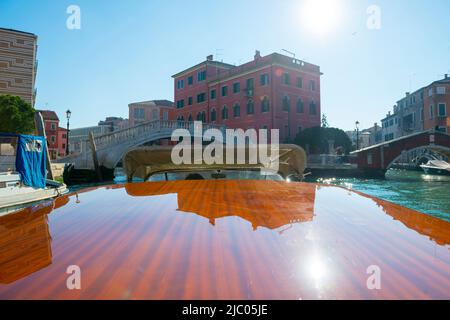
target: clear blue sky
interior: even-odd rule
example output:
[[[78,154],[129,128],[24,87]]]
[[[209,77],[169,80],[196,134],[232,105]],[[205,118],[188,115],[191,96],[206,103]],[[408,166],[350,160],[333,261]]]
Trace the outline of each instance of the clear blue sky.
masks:
[[[305,15],[310,8],[301,0],[268,1],[264,0],[190,1],[166,1],[132,0],[125,1],[87,0],[56,1],[0,0],[0,26],[31,32],[39,36],[37,89],[38,94],[36,107],[54,109],[62,119],[67,108],[73,111],[71,123],[75,127],[94,125],[100,120],[112,115],[127,117],[129,102],[154,99],[173,99],[173,83],[170,75],[204,60],[208,54],[220,54],[219,59],[236,65],[252,59],[255,49],[260,50],[263,55],[287,49],[296,53],[298,58],[320,65],[324,74],[322,80],[322,109],[331,125],[345,129],[353,129],[355,120],[361,121],[361,127],[368,127],[383,117],[406,91],[414,90],[450,73],[450,0],[335,0],[339,6],[330,11],[323,33],[314,32],[314,23],[320,22],[320,16],[309,20]],[[81,8],[81,30],[66,29],[66,9],[73,3]],[[369,30],[366,25],[367,15],[366,10],[370,4],[378,5],[381,10],[381,30]]]

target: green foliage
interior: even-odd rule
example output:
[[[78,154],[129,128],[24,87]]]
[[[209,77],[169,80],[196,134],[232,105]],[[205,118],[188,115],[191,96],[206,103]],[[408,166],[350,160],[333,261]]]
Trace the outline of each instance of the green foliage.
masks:
[[[329,144],[329,140],[333,140],[335,148],[341,147],[347,155],[351,151],[352,145],[351,141],[347,135],[343,130],[337,128],[319,127],[313,127],[311,128],[305,129],[300,132],[295,139],[295,144],[296,144],[302,147],[306,150],[308,145],[310,154],[321,154],[328,153]]]
[[[0,132],[14,133],[25,134],[29,134],[33,132],[35,128],[34,121],[34,117],[35,111],[33,107],[28,103],[19,97],[18,96],[4,95],[0,95]]]
[[[322,117],[322,121],[321,119],[322,125],[323,128],[328,128],[329,126],[327,119],[327,118],[326,114],[323,114]]]

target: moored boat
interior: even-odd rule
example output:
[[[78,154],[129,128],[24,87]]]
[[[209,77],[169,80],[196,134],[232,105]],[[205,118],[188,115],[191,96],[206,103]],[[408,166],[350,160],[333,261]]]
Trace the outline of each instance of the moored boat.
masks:
[[[448,162],[441,160],[431,160],[426,163],[427,164],[420,165],[420,166],[424,171],[426,174],[440,175],[450,175],[450,165]]]
[[[0,215],[4,215],[13,212],[30,203],[53,198],[69,192],[65,184],[46,179],[47,174],[46,159],[46,143],[45,138],[36,136],[10,134],[0,133],[0,171],[0,191]]]

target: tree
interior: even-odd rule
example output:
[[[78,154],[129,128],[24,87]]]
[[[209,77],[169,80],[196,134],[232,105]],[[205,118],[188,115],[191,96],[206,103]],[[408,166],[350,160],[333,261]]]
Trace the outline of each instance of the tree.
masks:
[[[326,114],[323,114],[322,117],[322,121],[321,119],[322,125],[323,128],[328,128],[329,126],[327,119],[327,118]]]
[[[351,141],[347,135],[343,130],[337,128],[317,127],[313,127],[302,130],[295,139],[295,144],[299,145],[305,149],[309,146],[309,154],[322,154],[327,153],[332,151],[328,150],[329,146],[329,142],[331,139],[334,143],[335,148],[341,147],[346,155],[351,151],[352,145]]]
[[[33,132],[35,128],[34,121],[34,117],[35,111],[33,107],[28,103],[19,97],[18,96],[4,95],[0,95],[0,132],[14,133],[25,134],[29,134]]]

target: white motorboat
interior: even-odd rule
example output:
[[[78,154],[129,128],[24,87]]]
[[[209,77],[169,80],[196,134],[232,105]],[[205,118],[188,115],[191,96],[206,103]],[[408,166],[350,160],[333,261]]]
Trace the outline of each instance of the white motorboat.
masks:
[[[68,190],[65,184],[50,180],[46,180],[46,188],[36,188],[25,185],[20,178],[20,174],[13,172],[6,172],[4,173],[0,173],[0,216],[4,215],[26,206],[30,203],[57,197],[68,192]]]
[[[450,175],[450,165],[448,162],[441,160],[431,160],[426,163],[427,164],[420,165],[420,166],[424,171],[426,174],[440,175]]]
[[[13,212],[31,203],[57,197],[69,192],[65,184],[46,179],[47,172],[46,163],[46,143],[45,138],[39,137],[0,133],[0,169],[5,172],[0,172],[0,216]]]

